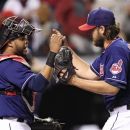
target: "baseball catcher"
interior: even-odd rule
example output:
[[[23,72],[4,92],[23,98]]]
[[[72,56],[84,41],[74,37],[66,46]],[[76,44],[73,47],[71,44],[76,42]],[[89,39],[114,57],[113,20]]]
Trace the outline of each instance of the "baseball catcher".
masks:
[[[54,59],[56,54],[60,49],[62,42],[63,37],[58,31],[54,29],[52,34],[50,38],[49,47],[50,50],[49,53],[46,63],[39,73],[36,73],[31,70],[31,66],[29,64],[26,60],[26,57],[28,53],[28,43],[29,45],[28,37],[30,37],[33,33],[41,30],[34,27],[34,26],[24,19],[20,17],[16,16],[6,18],[4,21],[2,21],[0,28],[0,130],[31,130],[30,124],[34,121],[34,116],[32,108],[26,99],[25,94],[24,94],[26,90],[30,90],[36,92],[44,92],[46,89],[49,83],[49,79],[52,73],[51,73],[53,69],[54,63]]]
[[[71,50],[64,46],[60,49],[60,50],[55,57],[54,69],[53,76],[56,81],[56,83],[61,82],[59,83],[64,83],[64,84],[68,82],[72,75],[75,74],[75,67],[73,66],[72,59],[72,54]],[[62,76],[61,78],[60,74],[63,72],[61,71],[65,71],[65,72]]]

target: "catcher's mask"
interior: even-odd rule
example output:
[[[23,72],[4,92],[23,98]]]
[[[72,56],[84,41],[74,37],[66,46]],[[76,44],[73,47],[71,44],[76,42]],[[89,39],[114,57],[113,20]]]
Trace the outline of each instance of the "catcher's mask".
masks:
[[[0,28],[0,49],[4,47],[5,44],[6,46],[6,42],[7,44],[9,40],[12,40],[20,37],[32,35],[31,34],[36,31],[41,31],[41,29],[38,29],[33,26],[27,21],[24,19],[17,16],[11,16],[13,17],[9,17],[5,19],[2,23],[1,27]]]

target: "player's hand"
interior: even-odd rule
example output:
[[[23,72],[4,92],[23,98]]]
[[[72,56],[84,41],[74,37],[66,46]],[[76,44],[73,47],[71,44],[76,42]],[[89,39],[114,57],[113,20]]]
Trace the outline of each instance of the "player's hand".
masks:
[[[70,46],[68,45],[68,41],[66,37],[67,36],[64,36],[63,41],[64,46],[68,46],[66,47]]]
[[[55,29],[53,29],[53,33],[50,38],[50,42],[49,47],[50,47],[50,51],[57,53],[60,49],[62,45],[62,43],[65,37],[57,30]]]
[[[73,85],[77,77],[76,73],[75,75],[74,73],[68,81],[67,84],[72,85]],[[67,74],[66,76],[65,73],[66,75],[67,69],[63,69],[59,74],[59,79],[60,79],[64,78],[62,77],[67,78]],[[66,77],[63,76],[65,75]]]

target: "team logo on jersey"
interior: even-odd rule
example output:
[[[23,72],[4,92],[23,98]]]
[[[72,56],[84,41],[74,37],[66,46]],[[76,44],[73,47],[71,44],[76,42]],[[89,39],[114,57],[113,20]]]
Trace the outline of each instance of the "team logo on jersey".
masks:
[[[100,76],[103,76],[104,74],[104,65],[102,64],[100,64]]]
[[[122,66],[123,62],[121,58],[117,63],[112,64],[111,69],[110,67],[110,72],[115,75],[120,73],[122,70]]]

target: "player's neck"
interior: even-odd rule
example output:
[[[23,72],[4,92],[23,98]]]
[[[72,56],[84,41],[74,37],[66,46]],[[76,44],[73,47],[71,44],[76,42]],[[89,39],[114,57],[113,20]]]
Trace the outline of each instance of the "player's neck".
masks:
[[[104,43],[104,47],[105,49],[109,47],[111,45],[112,41],[113,40],[106,40]]]
[[[105,49],[109,47],[113,42],[114,41],[118,38],[114,38],[113,40],[105,40],[104,45],[104,47]]]
[[[9,55],[7,54],[15,55],[14,51],[11,50],[13,49],[8,49],[4,50],[5,51],[1,54],[7,55],[5,54]]]

